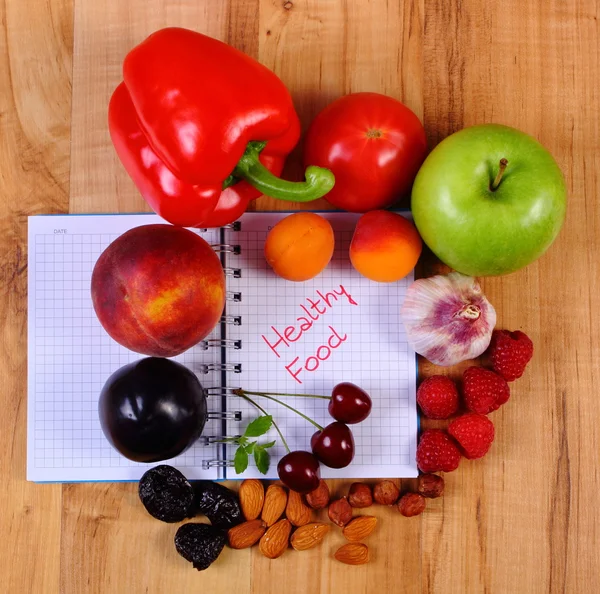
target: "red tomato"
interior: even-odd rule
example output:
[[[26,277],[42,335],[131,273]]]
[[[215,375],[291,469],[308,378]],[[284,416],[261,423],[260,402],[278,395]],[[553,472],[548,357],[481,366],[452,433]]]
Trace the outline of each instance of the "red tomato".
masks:
[[[324,197],[328,202],[341,209],[353,212],[364,212],[388,207],[409,192],[415,177],[426,155],[427,148],[425,131],[418,117],[405,105],[391,97],[380,94],[363,92],[347,95],[333,102],[320,112],[310,126],[305,142],[304,163],[328,168],[335,174],[335,187]]]

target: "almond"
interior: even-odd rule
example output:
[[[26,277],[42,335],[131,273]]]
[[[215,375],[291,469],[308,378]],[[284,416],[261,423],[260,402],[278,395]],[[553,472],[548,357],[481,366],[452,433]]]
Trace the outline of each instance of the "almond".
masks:
[[[288,547],[288,541],[292,527],[290,522],[286,519],[282,519],[268,528],[260,540],[259,547],[260,552],[266,557],[270,559],[274,559],[279,557],[285,552]]]
[[[345,497],[331,502],[328,509],[328,517],[332,522],[341,527],[345,526],[352,518],[352,508]]]
[[[259,480],[253,479],[247,479],[241,482],[239,490],[239,498],[243,513],[246,520],[254,520],[258,518],[262,510],[265,496],[263,484]]]
[[[320,544],[325,536],[330,531],[330,526],[326,524],[318,522],[313,522],[299,527],[293,534],[291,538],[291,545],[295,550],[300,551],[310,549]]]
[[[330,498],[330,494],[328,486],[326,482],[321,478],[319,485],[315,490],[311,492],[306,495],[306,501],[309,506],[314,509],[320,509],[324,508],[328,505]]]
[[[261,519],[256,519],[247,521],[228,530],[228,536],[229,546],[234,549],[243,549],[253,546],[262,537],[266,530],[266,525]]]
[[[341,562],[350,565],[358,565],[367,563],[369,560],[369,551],[367,546],[361,543],[348,543],[337,550],[334,557]]]
[[[311,508],[305,505],[300,494],[290,490],[288,494],[288,497],[286,509],[286,518],[295,526],[302,526],[310,522],[312,514]]]
[[[267,489],[265,496],[264,503],[261,516],[267,526],[272,526],[280,519],[286,507],[287,501],[287,494],[285,489],[278,485],[270,485]]]
[[[347,540],[353,542],[357,542],[362,540],[371,534],[371,532],[375,529],[377,522],[377,518],[373,516],[358,516],[348,523],[343,529],[343,533]]]

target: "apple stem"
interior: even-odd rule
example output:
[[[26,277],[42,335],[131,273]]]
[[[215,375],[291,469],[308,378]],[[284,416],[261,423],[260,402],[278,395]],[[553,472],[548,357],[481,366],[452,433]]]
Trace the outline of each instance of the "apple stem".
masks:
[[[238,393],[237,395],[244,399],[254,406],[265,415],[269,417],[269,413],[257,403],[253,400],[244,394]],[[272,421],[273,426],[278,433],[287,452],[290,453],[291,451],[280,429],[276,423],[274,419]]]
[[[285,407],[294,412],[315,426],[318,430],[322,431],[323,427],[317,423],[312,419],[301,412],[295,408],[273,397],[266,393],[256,392],[247,392],[241,389],[237,389],[232,392],[237,395],[249,400],[246,394],[250,393],[251,394],[261,396],[273,401]]]
[[[501,158],[499,164],[499,169],[495,179],[491,187],[491,191],[496,191],[499,186],[502,179],[504,173],[508,164],[507,158]]]

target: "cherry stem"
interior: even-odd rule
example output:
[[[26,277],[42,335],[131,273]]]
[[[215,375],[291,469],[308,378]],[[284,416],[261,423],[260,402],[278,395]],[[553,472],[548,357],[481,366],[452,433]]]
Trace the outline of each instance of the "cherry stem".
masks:
[[[268,412],[257,403],[243,393],[238,393],[238,391],[235,391],[237,395],[244,399],[254,406],[266,416],[271,416]],[[272,423],[279,435],[287,452],[290,453],[291,451],[281,431],[276,422],[272,418]]]
[[[502,179],[504,173],[508,164],[507,158],[501,158],[499,164],[499,169],[495,179],[491,186],[491,191],[496,191],[499,186]]]
[[[246,395],[249,393],[255,395],[261,396],[273,401],[285,407],[294,412],[315,426],[318,430],[322,431],[323,427],[317,423],[312,419],[301,412],[295,408],[273,397],[266,393],[256,392],[247,392],[242,389],[235,389],[233,393],[244,398],[248,399]]]
[[[248,391],[241,389],[237,389],[239,390],[234,390],[234,393],[238,394],[238,392],[245,394],[263,396],[267,395],[271,396],[292,397],[301,397],[318,399],[322,399],[331,400],[331,397],[327,396],[308,394],[299,394],[281,393],[259,392]]]

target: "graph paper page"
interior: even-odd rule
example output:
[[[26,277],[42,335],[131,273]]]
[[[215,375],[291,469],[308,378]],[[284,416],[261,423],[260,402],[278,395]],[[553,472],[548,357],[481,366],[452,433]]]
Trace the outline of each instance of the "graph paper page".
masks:
[[[228,386],[254,391],[330,395],[335,383],[353,382],[369,393],[373,402],[372,413],[365,422],[352,426],[356,447],[354,460],[348,468],[336,470],[321,466],[323,478],[414,477],[418,475],[415,460],[417,431],[416,390],[416,355],[408,346],[400,316],[401,305],[407,287],[413,279],[412,275],[396,283],[375,283],[359,275],[349,263],[348,248],[358,216],[348,213],[322,213],[334,227],[336,246],[335,254],[329,266],[313,280],[295,283],[278,278],[264,260],[264,244],[269,228],[289,214],[245,213],[241,220],[241,230],[226,232],[227,243],[240,244],[240,255],[228,255],[228,266],[241,268],[241,278],[229,278],[228,289],[241,293],[241,303],[229,305],[228,313],[242,315],[242,325],[227,328],[227,338],[241,341],[242,349],[228,351],[228,363],[241,365],[241,373],[228,372]],[[273,415],[291,449],[310,450],[310,439],[315,429],[310,423],[274,402],[256,395],[255,401]],[[296,397],[284,400],[322,425],[332,422],[325,400]],[[229,396],[227,409],[242,411],[242,422],[228,421],[228,435],[237,435],[258,414],[257,410],[238,397]],[[276,461],[286,453],[274,429],[263,441],[278,440],[273,450],[269,478],[276,478]],[[261,477],[252,461],[243,477]],[[228,467],[227,478],[236,478],[234,470]],[[228,447],[228,458],[233,459],[234,447]]]
[[[121,346],[111,339],[98,322],[92,307],[90,281],[95,262],[110,242],[129,229],[140,225],[164,222],[157,215],[92,215],[38,216],[29,218],[28,297],[28,431],[27,478],[33,481],[103,481],[136,480],[153,464],[142,464],[130,461],[114,450],[105,438],[98,420],[98,397],[107,378],[121,366],[144,357]],[[190,450],[169,462],[190,478],[218,478],[218,469],[202,470],[202,460],[218,458],[221,448],[215,445],[205,446],[198,442]],[[198,346],[174,358],[197,373],[204,387],[221,385],[218,372],[201,373],[202,365],[221,361],[219,349],[204,350]],[[209,420],[202,435],[221,435],[221,420]],[[220,230],[199,232],[211,244],[219,243]],[[218,398],[209,398],[208,409],[220,411],[221,404]],[[218,326],[209,338],[221,338]]]

